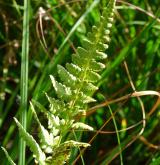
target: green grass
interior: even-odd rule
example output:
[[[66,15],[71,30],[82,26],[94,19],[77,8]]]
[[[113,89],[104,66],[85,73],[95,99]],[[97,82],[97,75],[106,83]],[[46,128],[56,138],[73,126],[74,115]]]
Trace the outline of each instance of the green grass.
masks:
[[[29,0],[24,0],[24,6],[23,21],[23,25],[22,42],[22,49],[21,66],[21,72],[20,89],[21,102],[20,105],[20,121],[22,125],[24,128],[25,130],[27,127],[27,118],[28,100],[28,77],[29,53],[29,8],[30,8],[29,4]],[[25,165],[26,153],[26,142],[21,138],[20,137],[19,144],[19,165]]]

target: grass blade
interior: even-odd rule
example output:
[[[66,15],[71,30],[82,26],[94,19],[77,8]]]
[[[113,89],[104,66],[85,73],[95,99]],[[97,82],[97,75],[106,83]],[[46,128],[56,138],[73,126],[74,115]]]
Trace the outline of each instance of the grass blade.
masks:
[[[23,23],[23,28],[22,45],[22,49],[21,66],[21,84],[20,88],[21,98],[21,106],[20,121],[25,130],[26,128],[27,122],[27,113],[28,89],[28,63],[29,45],[29,0],[24,0],[24,6]],[[19,147],[19,165],[25,165],[25,152],[26,144],[24,140],[20,138]]]
[[[122,151],[120,138],[117,125],[116,121],[111,108],[112,107],[108,106],[110,113],[113,117],[113,121],[116,132],[117,136],[118,146],[119,144],[120,157],[120,161],[121,165],[123,165],[123,160]]]

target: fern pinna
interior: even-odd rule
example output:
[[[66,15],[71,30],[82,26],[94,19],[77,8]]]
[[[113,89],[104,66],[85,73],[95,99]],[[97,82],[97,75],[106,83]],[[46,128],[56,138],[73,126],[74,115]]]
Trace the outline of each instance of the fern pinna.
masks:
[[[70,153],[72,147],[88,147],[89,143],[85,143],[74,141],[72,136],[67,136],[72,130],[81,129],[93,130],[93,128],[81,122],[78,122],[75,120],[76,116],[80,116],[86,112],[87,108],[87,104],[96,101],[91,96],[97,89],[95,84],[101,77],[99,73],[101,71],[106,67],[100,61],[108,57],[104,51],[108,48],[108,44],[110,40],[109,36],[113,21],[114,8],[115,4],[115,0],[110,0],[107,7],[103,11],[102,15],[98,24],[92,27],[92,32],[87,33],[87,39],[84,39],[83,42],[82,47],[78,47],[76,53],[72,55],[72,63],[67,63],[65,67],[58,65],[58,74],[61,82],[56,81],[56,79],[52,76],[50,76],[57,98],[47,97],[50,103],[50,107],[47,111],[43,106],[36,102],[33,103],[39,107],[41,111],[45,114],[48,120],[48,129],[44,128],[40,122],[33,107],[31,102],[31,107],[33,111],[34,116],[40,128],[39,139],[40,137],[40,145],[36,142],[32,136],[24,130],[20,123],[15,119],[20,131],[21,136],[23,137],[33,153],[36,161],[37,162],[42,165],[51,165],[64,164],[69,159]]]

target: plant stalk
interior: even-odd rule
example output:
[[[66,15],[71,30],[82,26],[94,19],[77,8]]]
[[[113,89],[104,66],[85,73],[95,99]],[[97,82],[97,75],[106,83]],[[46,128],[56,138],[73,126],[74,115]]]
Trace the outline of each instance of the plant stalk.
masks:
[[[28,66],[29,48],[29,0],[24,0],[24,5],[23,22],[23,26],[22,43],[22,49],[21,66],[21,78],[20,87],[21,103],[20,107],[21,105],[20,112],[21,110],[20,117],[20,121],[25,130],[27,126],[27,115],[28,97]],[[19,165],[25,165],[25,155],[26,145],[25,141],[21,138],[20,137],[19,146]]]

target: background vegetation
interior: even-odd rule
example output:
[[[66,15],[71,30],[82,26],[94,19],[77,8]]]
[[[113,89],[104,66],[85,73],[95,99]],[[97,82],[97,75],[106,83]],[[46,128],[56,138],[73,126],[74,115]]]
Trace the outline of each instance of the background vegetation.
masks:
[[[93,95],[97,100],[96,104],[91,104],[90,107],[94,107],[87,113],[87,122],[94,127],[97,132],[83,132],[82,141],[88,142],[93,138],[91,147],[85,151],[83,156],[85,164],[139,164],[160,164],[160,154],[159,150],[160,136],[160,116],[159,105],[160,99],[156,96],[160,90],[160,29],[159,8],[160,4],[159,0],[143,0],[125,1],[117,0],[114,26],[112,30],[112,38],[108,52],[107,50],[108,58],[105,62],[107,67],[102,74],[102,78],[99,83],[100,89]],[[35,0],[30,2],[29,47],[29,71],[28,100],[35,99],[47,107],[48,102],[45,96],[46,91],[49,95],[53,95],[53,90],[49,76],[51,74],[56,75],[56,65],[65,63],[70,61],[71,55],[77,46],[81,44],[82,39],[90,29],[92,25],[98,21],[102,7],[106,5],[107,0],[80,0],[73,1],[69,0],[51,0],[39,1]],[[17,162],[18,156],[18,147],[19,135],[13,117],[19,118],[21,97],[20,96],[20,83],[22,42],[23,20],[23,3],[15,0],[1,0],[0,3],[0,100],[0,145],[5,147],[15,162]],[[32,118],[32,113],[28,106],[27,123],[27,128],[36,138],[37,134],[37,125]],[[27,160],[26,164],[33,164],[32,155],[27,148],[26,158]],[[2,150],[0,150],[0,164],[7,165],[7,161]],[[77,159],[77,164],[82,164],[81,159]],[[71,160],[75,160],[77,156],[73,154]],[[120,101],[113,103],[118,98],[122,98]],[[43,122],[43,116],[39,114],[41,118]],[[97,104],[100,107],[96,109]],[[120,150],[124,151],[120,154]],[[116,130],[123,130],[119,132]],[[103,102],[107,103],[102,105]],[[138,96],[146,95],[142,97]]]

